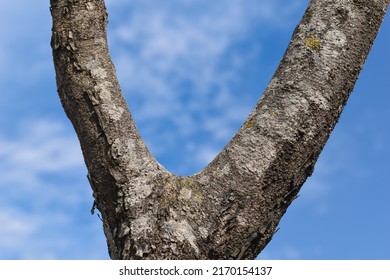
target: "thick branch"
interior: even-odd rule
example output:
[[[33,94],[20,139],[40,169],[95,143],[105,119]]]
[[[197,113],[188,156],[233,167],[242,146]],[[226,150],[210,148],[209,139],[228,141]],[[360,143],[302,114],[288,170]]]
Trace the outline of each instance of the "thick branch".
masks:
[[[161,166],[157,164],[142,140],[135,126],[117,80],[114,67],[109,56],[106,37],[107,12],[103,1],[71,0],[51,0],[51,9],[53,20],[52,46],[56,72],[58,90],[61,101],[67,115],[72,122],[80,141],[85,161],[89,172],[88,177],[92,187],[97,206],[103,215],[105,232],[112,252],[117,250],[112,240],[112,229],[108,225],[119,225],[126,222],[122,214],[124,197],[123,190],[125,185],[127,194],[132,196],[133,207],[143,202],[143,198],[149,195],[151,190],[145,182],[151,172],[155,176],[165,172]]]
[[[120,90],[108,52],[106,37],[106,14],[103,0],[52,0],[53,30],[52,44],[59,93],[63,106],[75,129],[80,141],[97,205],[103,216],[105,233],[108,241],[110,256],[115,259],[149,258],[154,259],[253,259],[271,239],[280,219],[313,169],[319,155],[336,123],[353,87],[381,24],[390,0],[366,1],[343,1],[313,0],[295,31],[288,48],[273,78],[253,111],[238,132],[212,163],[200,173],[189,177],[178,177],[168,172],[155,161],[139,135]]]

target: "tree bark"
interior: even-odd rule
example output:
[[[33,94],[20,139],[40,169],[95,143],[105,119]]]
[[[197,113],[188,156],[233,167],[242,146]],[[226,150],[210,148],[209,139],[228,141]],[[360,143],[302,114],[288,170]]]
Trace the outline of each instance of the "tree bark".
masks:
[[[297,195],[303,183],[313,173],[314,165],[345,105],[379,29],[390,0],[363,1],[357,0],[346,1],[312,0],[295,31],[282,61],[258,103],[238,132],[214,160],[201,172],[192,176],[180,177],[170,173],[154,159],[139,134],[127,106],[117,80],[114,67],[109,56],[106,37],[107,15],[104,0],[50,0],[53,20],[52,45],[58,91],[63,106],[79,138],[97,208],[101,213],[111,259],[254,259],[271,239],[283,214]]]

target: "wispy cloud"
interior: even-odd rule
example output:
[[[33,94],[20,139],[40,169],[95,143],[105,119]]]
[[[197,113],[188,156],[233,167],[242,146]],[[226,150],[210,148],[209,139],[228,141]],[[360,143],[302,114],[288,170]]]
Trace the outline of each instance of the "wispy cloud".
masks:
[[[11,248],[16,246],[20,246],[20,243],[24,243],[25,239],[36,229],[37,222],[26,221],[23,216],[18,213],[18,211],[14,209],[5,211],[5,209],[1,209],[0,216],[0,222],[2,226],[0,228],[0,248]]]
[[[293,260],[300,259],[301,255],[300,251],[296,248],[290,246],[287,246],[280,248],[277,250],[269,250],[266,248],[257,258],[257,259],[264,260]]]
[[[95,217],[91,217],[89,212],[92,202],[91,190],[85,177],[86,172],[77,140],[73,132],[61,123],[54,120],[41,119],[25,121],[16,125],[14,135],[0,135],[0,224],[0,258],[39,258],[37,259],[70,257],[77,258],[106,258],[104,239],[100,221]],[[82,247],[86,233],[95,236],[87,242],[86,246],[91,246],[91,251],[70,250],[70,246]],[[89,243],[100,244],[100,253]],[[85,220],[81,225],[79,219]]]
[[[65,208],[59,209],[47,208],[41,211],[27,210],[20,205],[16,208],[5,204],[0,207],[0,221],[1,225],[0,232],[0,259],[104,259],[108,258],[105,241],[100,222],[91,218],[90,221],[84,220],[82,224],[78,220],[82,214],[78,214],[73,211],[65,212]],[[80,208],[75,205],[68,205],[75,207]],[[30,197],[31,200],[36,197]]]
[[[2,175],[0,179],[0,184],[8,183],[33,186],[41,184],[41,176],[53,172],[73,172],[77,169],[82,169],[83,163],[79,145],[76,138],[73,133],[69,134],[62,123],[46,120],[40,120],[36,121],[28,121],[20,125],[15,137],[8,137],[0,136],[0,168],[2,171]]]
[[[220,93],[234,95],[230,90],[233,82],[242,78],[237,75],[248,60],[259,53],[261,45],[255,44],[245,51],[239,50],[237,45],[248,40],[248,36],[253,36],[252,30],[265,25],[276,30],[280,28],[279,22],[288,21],[288,13],[296,12],[297,4],[292,1],[280,9],[281,5],[273,1],[251,1],[238,4],[234,1],[225,2],[219,1],[208,2],[200,1],[165,1],[156,8],[154,3],[146,1],[133,1],[126,9],[126,5],[120,5],[127,15],[127,19],[118,23],[113,18],[110,30],[110,39],[112,51],[123,86],[131,92],[132,96],[139,94],[148,102],[153,100],[166,101],[162,104],[171,104],[173,100],[180,100],[183,96],[195,100],[191,95],[206,97],[209,101],[211,96]],[[153,117],[148,110],[144,117]],[[157,110],[155,116],[160,116],[161,111]],[[175,109],[174,103],[170,107]],[[109,2],[114,6],[114,2]]]
[[[262,50],[262,41],[253,38],[255,31],[265,27],[269,31],[291,29],[291,15],[302,9],[303,1],[245,1],[245,3],[236,1],[167,1],[156,3],[148,1],[138,1],[126,2],[108,1],[109,10],[122,15],[121,20],[117,21],[114,16],[110,18],[109,37],[111,50],[121,83],[127,94],[128,101],[136,121],[151,150],[158,156],[171,154],[169,147],[171,143],[190,138],[195,140],[199,134],[207,135],[206,143],[212,147],[222,147],[235,132],[252,108],[261,92],[253,92],[250,98],[246,89],[239,85],[252,83],[251,89],[258,82],[250,77],[245,69],[252,67]],[[170,127],[171,137],[158,137]],[[197,154],[191,154],[191,150],[185,150],[189,158],[195,158]]]

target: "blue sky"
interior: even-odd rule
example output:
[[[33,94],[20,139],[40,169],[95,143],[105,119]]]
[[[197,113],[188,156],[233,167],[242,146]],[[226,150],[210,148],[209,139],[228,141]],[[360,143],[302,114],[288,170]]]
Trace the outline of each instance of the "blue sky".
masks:
[[[134,118],[145,141],[158,160],[172,172],[181,175],[189,175],[201,170],[231,138],[250,112],[276,69],[296,25],[302,16],[308,1],[253,0],[239,1],[172,0],[160,1],[136,0],[108,0],[107,4],[110,18],[108,38],[111,52],[121,85]],[[98,217],[89,215],[93,200],[77,138],[61,107],[57,94],[50,45],[51,18],[49,12],[49,1],[0,0],[0,226],[0,259],[107,259],[108,255],[101,223]],[[351,97],[312,174],[279,225],[280,229],[260,256],[263,259],[390,259],[390,204],[389,153],[390,131],[387,123],[390,118],[389,73],[390,20],[387,16]]]

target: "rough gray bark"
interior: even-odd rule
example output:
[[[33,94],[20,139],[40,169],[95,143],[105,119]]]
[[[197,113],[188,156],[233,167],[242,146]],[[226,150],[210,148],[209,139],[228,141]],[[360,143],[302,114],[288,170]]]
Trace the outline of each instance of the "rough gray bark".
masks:
[[[312,0],[294,33],[289,46],[273,78],[245,123],[218,156],[201,173],[186,177],[178,177],[164,169],[149,152],[137,130],[120,89],[108,51],[106,37],[107,14],[103,0],[50,0],[53,23],[52,44],[58,90],[62,104],[77,133],[88,170],[88,175],[97,207],[101,213],[110,255],[113,259],[254,259],[271,239],[282,216],[299,191],[306,178],[312,174],[315,163],[342,111],[379,29],[390,0],[363,1],[357,0]]]

